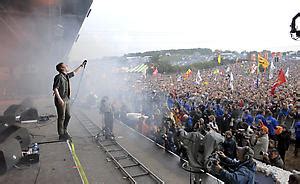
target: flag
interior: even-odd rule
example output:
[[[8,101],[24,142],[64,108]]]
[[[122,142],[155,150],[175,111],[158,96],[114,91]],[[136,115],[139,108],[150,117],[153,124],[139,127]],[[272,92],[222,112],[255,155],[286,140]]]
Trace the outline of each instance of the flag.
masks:
[[[147,78],[147,69],[144,69],[142,72],[144,78]]]
[[[259,77],[257,74],[256,84],[256,88],[259,88],[259,80],[260,82]]]
[[[155,69],[153,72],[153,74],[154,76],[158,74],[158,70],[156,66]]]
[[[264,69],[268,67],[269,65],[269,61],[258,54],[258,63],[262,65]]]
[[[285,77],[288,78],[289,76],[289,68],[288,66],[286,73],[285,72]]]
[[[273,74],[275,69],[274,63],[271,61],[269,75],[269,79],[272,79],[273,78]]]
[[[218,64],[221,64],[221,55],[219,53],[218,58]]]
[[[274,95],[275,93],[275,89],[279,86],[285,82],[286,82],[286,78],[284,73],[282,69],[280,69],[279,74],[277,80],[274,84],[271,89],[271,94]]]
[[[233,82],[234,80],[232,72],[230,74],[230,81],[229,85],[231,89],[232,91],[233,89]]]
[[[184,75],[184,79],[186,80],[188,78],[192,75],[192,73],[191,69],[188,69]]]
[[[177,82],[183,81],[182,80],[182,76],[178,76],[177,78]]]
[[[196,83],[199,85],[202,80],[202,78],[200,74],[200,71],[198,69],[196,79]]]
[[[226,74],[227,73],[230,71],[230,67],[228,66],[226,70]]]

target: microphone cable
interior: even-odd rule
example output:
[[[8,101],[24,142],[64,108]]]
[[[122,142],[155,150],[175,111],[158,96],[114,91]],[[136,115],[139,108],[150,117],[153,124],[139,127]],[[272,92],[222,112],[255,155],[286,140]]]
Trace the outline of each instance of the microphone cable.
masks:
[[[83,66],[83,70],[80,77],[77,89],[75,95],[75,96],[71,102],[70,105],[71,107],[74,103],[76,99],[77,100],[78,95],[81,84],[83,77],[83,76],[85,72],[86,63],[84,63]]]

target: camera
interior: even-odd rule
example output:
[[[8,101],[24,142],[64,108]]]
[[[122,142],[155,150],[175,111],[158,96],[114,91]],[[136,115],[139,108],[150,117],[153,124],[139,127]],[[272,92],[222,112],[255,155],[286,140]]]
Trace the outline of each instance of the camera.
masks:
[[[216,153],[214,153],[208,157],[208,158],[205,164],[205,169],[209,172],[213,171],[213,169],[218,163],[218,162],[222,161],[220,159],[220,155],[219,157],[218,153],[214,152]]]
[[[260,153],[259,154],[264,156],[268,156],[269,154],[266,152],[260,151]]]

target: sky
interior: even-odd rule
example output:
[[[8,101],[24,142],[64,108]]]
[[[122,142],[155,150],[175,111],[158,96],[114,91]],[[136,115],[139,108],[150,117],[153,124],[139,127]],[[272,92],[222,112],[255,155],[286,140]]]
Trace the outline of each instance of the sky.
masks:
[[[207,48],[225,50],[247,51],[254,50],[260,51],[265,49],[275,51],[300,50],[300,41],[292,40],[289,33],[292,19],[300,10],[300,0],[188,0],[98,0],[94,0],[91,8],[92,10],[88,18],[86,18],[79,33],[79,38],[73,46],[69,56],[70,60],[80,60],[84,58],[92,59],[99,58],[106,56],[119,56],[129,53],[157,50],[195,48]]]

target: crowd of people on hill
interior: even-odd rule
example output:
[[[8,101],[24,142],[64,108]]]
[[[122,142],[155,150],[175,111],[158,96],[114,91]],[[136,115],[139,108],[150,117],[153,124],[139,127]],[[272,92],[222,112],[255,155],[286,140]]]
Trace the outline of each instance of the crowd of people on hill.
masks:
[[[118,99],[120,105],[115,105],[117,116],[129,125],[135,128],[142,133],[168,149],[186,159],[186,153],[176,138],[179,129],[183,129],[188,132],[193,132],[197,131],[205,133],[205,131],[212,129],[224,135],[225,139],[223,146],[225,155],[231,158],[236,158],[236,152],[235,150],[237,146],[250,146],[254,151],[254,158],[281,168],[285,168],[285,154],[292,140],[295,144],[294,156],[298,156],[298,149],[300,149],[299,83],[299,61],[283,61],[274,63],[275,67],[273,78],[271,78],[268,70],[264,72],[253,72],[253,62],[248,61],[244,61],[228,65],[221,65],[214,68],[199,71],[199,73],[194,70],[192,75],[184,79],[175,75],[163,75],[149,76],[144,79],[136,81],[129,86],[130,93],[126,93]],[[274,95],[270,94],[270,90],[276,81],[280,68],[285,72],[286,82],[277,87]],[[139,112],[147,116],[140,118],[138,122],[134,122],[126,121],[126,112]]]

